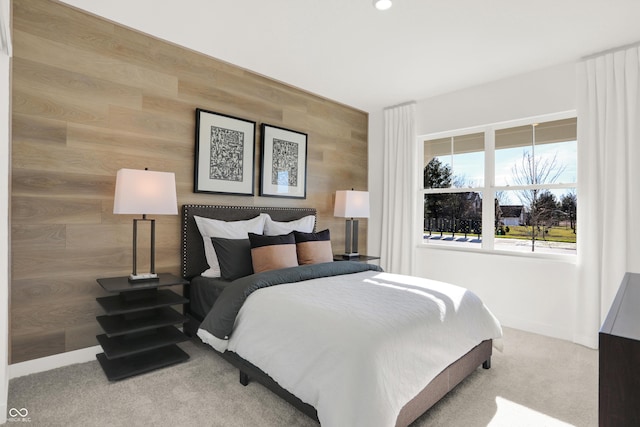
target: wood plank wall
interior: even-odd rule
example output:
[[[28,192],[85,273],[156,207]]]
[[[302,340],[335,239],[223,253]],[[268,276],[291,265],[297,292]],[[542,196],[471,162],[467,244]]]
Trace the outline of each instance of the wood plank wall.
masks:
[[[178,203],[317,207],[319,214],[318,228],[331,228],[334,248],[339,253],[344,247],[344,221],[332,216],[334,191],[348,188],[367,189],[367,114],[300,90],[215,59],[157,39],[50,0],[13,1],[12,168],[12,276],[11,289],[10,364],[96,345],[95,335],[100,332],[94,316],[102,313],[94,298],[105,295],[95,279],[130,274],[133,215],[112,215],[116,171],[121,168],[145,169],[176,172]],[[200,194],[193,193],[195,108],[202,108],[239,117],[308,133],[307,200]],[[179,216],[157,216],[157,271],[179,273]],[[260,163],[258,127],[256,142],[256,195]],[[361,225],[361,247],[366,247],[366,220]]]

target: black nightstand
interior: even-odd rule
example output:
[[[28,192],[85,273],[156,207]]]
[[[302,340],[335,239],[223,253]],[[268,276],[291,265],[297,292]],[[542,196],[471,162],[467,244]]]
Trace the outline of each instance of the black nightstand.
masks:
[[[118,293],[119,295],[97,298],[97,302],[102,306],[106,314],[96,318],[105,333],[96,337],[104,352],[96,356],[109,380],[115,381],[187,360],[190,356],[176,345],[189,339],[176,326],[184,323],[188,318],[170,307],[187,303],[188,299],[168,289],[160,290],[161,287],[185,285],[189,282],[170,274],[159,274],[158,280],[133,283],[129,282],[128,277],[118,277],[97,279],[98,283],[108,292]]]
[[[380,259],[380,257],[361,255],[354,257],[349,257],[342,255],[334,255],[333,258],[334,261],[348,261],[367,262]]]

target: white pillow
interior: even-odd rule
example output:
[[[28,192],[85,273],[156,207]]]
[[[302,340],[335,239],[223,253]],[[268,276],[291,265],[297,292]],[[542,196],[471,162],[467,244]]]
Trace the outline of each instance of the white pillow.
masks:
[[[241,221],[224,221],[201,217],[194,215],[194,219],[203,239],[205,254],[209,268],[200,275],[207,277],[221,277],[221,272],[216,253],[211,240],[212,237],[232,239],[248,239],[248,233],[263,234],[266,218],[261,215],[249,220]]]
[[[307,233],[312,233],[315,225],[315,216],[313,215],[306,216],[297,220],[286,222],[273,221],[268,214],[262,213],[261,216],[264,216],[266,220],[264,227],[264,235],[272,236],[289,234],[290,232],[295,231]]]

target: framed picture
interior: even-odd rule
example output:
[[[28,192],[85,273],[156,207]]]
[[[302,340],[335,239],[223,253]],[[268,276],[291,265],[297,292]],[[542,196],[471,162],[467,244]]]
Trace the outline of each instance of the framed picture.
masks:
[[[262,153],[262,162],[260,170],[260,196],[287,197],[298,199],[307,199],[307,134],[262,123],[261,127]]]
[[[296,198],[306,199],[307,138],[307,134],[265,124],[261,124],[261,142],[262,158],[260,186],[260,196],[266,196]]]
[[[223,193],[241,195],[254,195],[254,185],[255,133],[256,123],[251,121],[201,109],[196,109],[196,121],[194,177],[194,192],[211,193]]]

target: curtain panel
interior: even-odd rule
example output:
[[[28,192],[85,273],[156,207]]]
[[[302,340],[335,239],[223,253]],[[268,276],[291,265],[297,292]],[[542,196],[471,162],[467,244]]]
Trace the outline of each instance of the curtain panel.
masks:
[[[414,207],[417,199],[416,172],[416,161],[417,153],[415,115],[415,103],[411,103],[384,109],[383,203],[382,216],[381,265],[386,271],[399,274],[412,274],[412,270],[415,242],[415,228],[413,222]]]
[[[574,328],[574,341],[593,348],[598,347],[598,333],[626,271],[640,272],[640,177],[640,44],[585,59],[577,64],[579,165],[578,178],[579,185],[578,194],[579,203],[578,224],[580,231],[578,241],[578,283],[576,291],[576,320]]]

